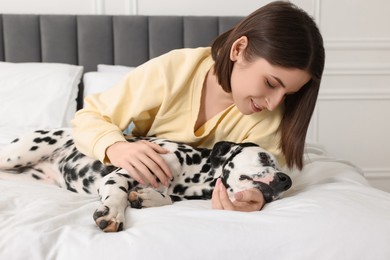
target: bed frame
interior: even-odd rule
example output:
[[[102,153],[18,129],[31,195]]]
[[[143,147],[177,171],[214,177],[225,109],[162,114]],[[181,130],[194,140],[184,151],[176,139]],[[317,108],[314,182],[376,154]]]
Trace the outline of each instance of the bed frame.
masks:
[[[212,41],[216,36],[232,27],[240,21],[242,17],[192,16],[128,16],[96,15],[46,15],[4,14],[0,16],[0,61],[15,62],[55,62],[80,65],[84,66],[84,72],[95,71],[98,64],[107,64],[133,66],[137,66],[150,59],[177,48],[209,46]],[[78,108],[82,107],[83,88],[81,83],[78,100]]]

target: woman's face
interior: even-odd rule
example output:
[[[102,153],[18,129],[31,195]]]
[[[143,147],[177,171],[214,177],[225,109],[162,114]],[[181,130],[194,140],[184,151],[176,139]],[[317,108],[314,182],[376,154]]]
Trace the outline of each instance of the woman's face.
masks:
[[[247,115],[261,111],[265,109],[272,111],[283,101],[286,95],[292,94],[298,91],[310,80],[310,76],[306,71],[293,68],[288,68],[271,65],[268,61],[263,58],[258,58],[250,62],[245,59],[242,46],[236,48],[237,52],[231,54],[231,58],[234,62],[234,65],[231,77],[231,87],[233,100],[235,104],[242,113]]]
[[[262,58],[259,58],[252,62],[249,62],[242,59],[237,60],[234,65],[231,77],[232,96],[235,104],[242,113],[247,115],[261,111],[265,109],[272,111],[283,101],[286,95],[292,94],[300,90],[310,79],[309,74],[303,70],[280,67],[271,65],[268,61]]]

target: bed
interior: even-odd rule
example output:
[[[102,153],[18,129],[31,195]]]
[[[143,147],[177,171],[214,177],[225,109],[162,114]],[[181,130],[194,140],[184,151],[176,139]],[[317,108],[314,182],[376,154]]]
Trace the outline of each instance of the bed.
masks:
[[[360,169],[351,163],[333,157],[320,145],[307,143],[305,150],[305,167],[301,172],[294,170],[288,172],[294,182],[292,188],[285,193],[282,199],[267,204],[262,211],[247,213],[212,210],[210,201],[185,201],[157,208],[127,210],[125,230],[117,233],[104,233],[95,226],[92,215],[99,202],[98,196],[76,194],[51,185],[29,182],[22,180],[7,180],[0,178],[0,259],[177,259],[355,259],[390,260],[390,194],[372,187],[366,181]],[[0,15],[0,94],[0,149],[20,134],[38,128],[69,127],[69,121],[76,109],[82,107],[83,96],[96,91],[101,91],[113,84],[139,64],[175,48],[208,46],[213,38],[238,22],[240,17],[145,16],[73,15],[5,15]]]

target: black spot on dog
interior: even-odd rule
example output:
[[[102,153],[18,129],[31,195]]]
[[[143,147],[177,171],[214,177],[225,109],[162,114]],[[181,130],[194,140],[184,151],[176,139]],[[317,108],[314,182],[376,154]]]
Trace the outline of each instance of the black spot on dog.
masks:
[[[83,179],[83,186],[85,186],[87,188],[93,183],[95,182],[95,178],[93,176],[89,176],[88,178]]]
[[[200,155],[198,154],[194,154],[192,158],[193,165],[194,164],[199,165],[201,163],[202,159]]]
[[[57,140],[50,138],[46,139],[49,141],[47,141],[49,145],[52,145],[56,143],[57,141]]]
[[[119,176],[130,179],[131,178],[128,174],[118,173],[117,173]]]
[[[193,160],[187,153],[186,156],[186,164],[188,165],[192,165],[193,164]]]
[[[68,161],[67,162],[72,160],[77,154],[77,151],[73,151],[73,152],[69,154],[65,159],[64,157],[64,161]],[[73,161],[75,161],[74,159]]]
[[[188,188],[188,187],[185,186],[181,184],[177,184],[177,186],[176,184],[173,190],[174,193],[178,194],[183,195]]]
[[[35,138],[33,141],[33,142],[38,143],[46,142],[47,143],[50,145],[52,145],[56,143],[58,141],[54,139],[53,139],[50,137],[46,137],[42,138]]]
[[[34,151],[38,149],[40,147],[36,146],[32,146],[30,149],[30,151]]]
[[[32,175],[31,175],[34,179],[39,180],[42,178],[37,175],[33,173]]]
[[[35,131],[35,133],[39,133],[43,135],[46,134],[50,133],[48,132],[50,131],[42,130],[39,130]]]
[[[69,140],[64,144],[64,148],[67,148],[73,145],[74,145],[74,144],[73,140]],[[76,150],[75,147],[74,150]]]
[[[179,151],[175,151],[174,153],[178,159],[180,163],[180,165],[183,165],[184,161],[184,158],[183,158],[181,153]]]
[[[182,198],[176,195],[170,195],[170,197],[173,202],[177,202],[182,200]]]
[[[74,156],[72,160],[74,162],[78,161],[79,160],[84,157],[86,156],[81,153],[77,152]]]
[[[236,168],[235,167],[235,166],[234,162],[230,161],[228,164],[228,166],[232,169]]]
[[[78,179],[78,175],[76,171],[76,169],[71,166],[65,164],[62,170],[64,177],[64,179],[68,182],[77,181]]]
[[[94,161],[92,165],[91,166],[92,170],[96,172],[99,172],[102,168],[103,166],[101,162],[99,161]]]
[[[55,131],[53,134],[53,135],[58,136],[63,136],[61,135],[65,132],[62,130],[57,130],[59,131]]]
[[[88,187],[90,184],[88,180],[89,179],[83,179],[83,186]]]
[[[200,171],[201,173],[205,173],[208,172],[211,168],[211,164],[209,163],[205,163],[202,167]]]
[[[186,183],[199,183],[200,179],[200,175],[201,176],[198,172],[197,174],[195,174],[191,177],[187,177],[185,180]]]
[[[246,175],[240,175],[239,179],[240,181],[245,180],[254,180],[252,178]]]
[[[82,188],[84,191],[85,192],[88,194],[90,194],[91,193],[89,189],[85,187]]]
[[[79,174],[79,176],[83,178],[89,170],[90,169],[89,165],[85,165],[84,167],[80,169]]]
[[[188,148],[184,145],[178,145],[178,149],[177,150],[183,153],[187,153],[185,154],[192,152],[193,150]]]
[[[105,185],[111,185],[116,184],[116,181],[111,179],[107,181],[106,181]]]
[[[71,186],[69,185],[71,184],[67,183],[67,190],[71,191],[75,193],[78,193],[78,191]]]
[[[97,172],[100,172],[100,175],[104,177],[105,176],[109,174],[117,169],[117,167],[113,166],[105,166],[99,161],[97,161],[101,166],[100,170]]]

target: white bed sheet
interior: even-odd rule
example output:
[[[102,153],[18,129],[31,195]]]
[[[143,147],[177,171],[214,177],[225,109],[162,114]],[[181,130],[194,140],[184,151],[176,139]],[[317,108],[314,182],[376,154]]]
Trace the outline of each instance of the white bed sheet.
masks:
[[[315,259],[390,260],[390,194],[370,187],[357,168],[347,162],[331,159],[319,146],[307,145],[306,166],[302,172],[292,172],[293,186],[285,195],[283,199],[267,204],[262,211],[247,213],[212,210],[210,201],[185,201],[157,208],[127,210],[125,230],[118,233],[104,233],[95,226],[92,215],[99,203],[97,196],[76,194],[53,186],[22,181],[0,180],[0,259],[65,259],[214,259]],[[8,135],[6,139],[13,139]]]

